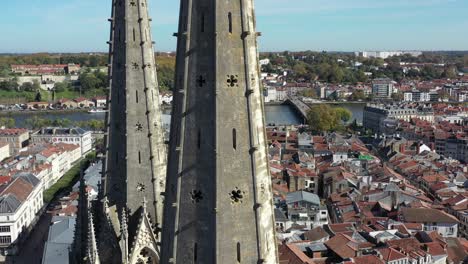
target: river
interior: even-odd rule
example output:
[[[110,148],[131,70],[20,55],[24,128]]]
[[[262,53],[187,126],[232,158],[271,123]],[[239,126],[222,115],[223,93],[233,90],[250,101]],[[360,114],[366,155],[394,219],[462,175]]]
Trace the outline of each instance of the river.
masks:
[[[286,105],[265,105],[266,119],[266,124],[292,124],[294,125],[303,124],[304,122],[301,117],[297,115],[297,114],[290,106]],[[362,124],[363,120],[363,113],[366,103],[341,103],[337,104],[329,104],[333,107],[341,107],[347,109],[352,113],[352,117],[350,121],[356,120],[358,123]]]
[[[52,120],[61,119],[68,119],[75,122],[78,121],[87,121],[95,119],[100,120],[104,120],[105,116],[105,113],[95,113],[91,114],[86,112],[13,112],[9,113],[3,113],[0,117],[10,117],[15,119],[15,123],[18,128],[26,128],[26,120],[35,116]],[[266,124],[285,125],[298,125],[303,123],[303,121],[294,111],[289,105],[265,105],[266,119]],[[362,123],[364,104],[343,103],[338,105],[331,105],[334,106],[339,106],[350,110],[353,115],[352,120],[356,119],[358,123]],[[170,116],[168,111],[165,111],[163,118],[163,122],[167,124],[170,122]]]

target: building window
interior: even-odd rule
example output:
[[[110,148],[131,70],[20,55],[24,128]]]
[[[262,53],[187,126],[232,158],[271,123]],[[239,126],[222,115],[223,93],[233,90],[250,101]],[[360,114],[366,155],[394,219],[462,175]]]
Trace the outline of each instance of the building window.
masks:
[[[449,235],[453,235],[455,231],[453,227],[449,227],[448,230],[447,234]]]
[[[232,132],[232,141],[233,149],[236,150],[237,148],[237,136],[236,129],[233,129]]]
[[[201,147],[201,129],[198,129],[197,145],[198,149],[202,148]]]
[[[10,226],[0,226],[0,232],[5,233],[10,232]]]
[[[232,33],[233,31],[232,18],[232,14],[230,11],[228,14],[229,31],[229,33],[233,34]]]
[[[11,242],[11,236],[0,236],[0,244],[10,244]]]
[[[198,245],[196,242],[194,245],[194,253],[193,251],[194,256],[193,254],[194,258],[192,259],[194,259],[194,263],[196,263],[198,259]]]

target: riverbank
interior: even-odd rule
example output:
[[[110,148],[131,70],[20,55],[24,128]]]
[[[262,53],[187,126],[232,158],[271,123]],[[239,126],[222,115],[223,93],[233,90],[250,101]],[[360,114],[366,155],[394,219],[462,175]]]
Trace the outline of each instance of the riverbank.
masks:
[[[1,110],[0,112],[0,116],[19,115],[24,115],[41,114],[62,113],[66,114],[67,113],[84,113],[89,111],[89,109],[46,109],[42,110],[20,110],[22,111],[16,110]]]
[[[30,127],[30,121],[27,119],[33,119],[36,117],[40,119],[47,119],[51,121],[59,120],[68,120],[74,123],[94,121],[104,121],[106,113],[88,113],[86,109],[68,109],[66,110],[17,111],[0,111],[0,117],[5,118],[14,119],[14,127],[21,128],[26,128]],[[279,102],[272,104],[265,104],[266,124],[287,125],[299,125],[305,123],[295,112],[291,106]],[[353,115],[352,120],[356,119],[358,123],[362,123],[363,111],[365,104],[344,104],[338,105],[351,111]],[[170,124],[170,118],[171,106],[164,106],[162,109],[164,124]]]

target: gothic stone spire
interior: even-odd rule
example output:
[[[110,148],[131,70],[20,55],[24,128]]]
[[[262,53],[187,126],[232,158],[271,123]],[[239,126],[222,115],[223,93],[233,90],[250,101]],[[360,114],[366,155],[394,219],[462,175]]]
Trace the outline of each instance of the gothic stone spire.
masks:
[[[208,0],[182,0],[178,36],[176,80],[170,143],[162,244],[162,263],[277,263],[271,184],[267,160],[262,91],[260,84],[253,0],[228,1]]]
[[[104,175],[104,194],[108,201],[111,222],[116,238],[120,237],[120,222],[122,217],[119,213],[125,210],[128,215],[128,238],[130,244],[136,233],[135,227],[141,215],[143,199],[147,198],[148,204],[147,212],[153,223],[160,226],[162,219],[162,204],[161,193],[165,187],[166,153],[163,136],[153,44],[151,37],[150,20],[148,13],[147,0],[113,0],[113,12],[111,20],[110,62],[109,67],[110,91],[108,100],[109,110],[107,121],[108,132],[106,137],[107,151],[103,169]]]

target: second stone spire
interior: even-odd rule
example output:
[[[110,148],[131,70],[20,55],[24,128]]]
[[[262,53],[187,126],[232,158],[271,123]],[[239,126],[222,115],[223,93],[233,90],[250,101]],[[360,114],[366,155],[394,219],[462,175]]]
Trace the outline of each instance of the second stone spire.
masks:
[[[267,160],[262,91],[260,84],[253,0],[226,1],[206,0],[181,0],[179,32],[175,34],[178,38],[176,70],[176,83],[172,119],[165,207],[161,263],[217,263],[221,264],[240,263],[277,263],[271,184]]]

